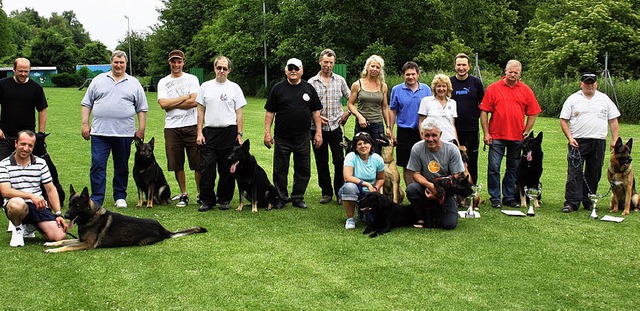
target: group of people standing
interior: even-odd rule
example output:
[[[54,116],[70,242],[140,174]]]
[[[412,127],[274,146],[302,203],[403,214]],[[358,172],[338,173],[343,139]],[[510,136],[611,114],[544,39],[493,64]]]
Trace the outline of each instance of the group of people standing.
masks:
[[[384,60],[375,54],[368,58],[359,79],[349,88],[344,78],[332,72],[337,56],[331,49],[324,49],[319,56],[320,71],[308,81],[303,80],[303,63],[297,58],[288,59],[284,69],[285,79],[272,87],[265,105],[264,146],[274,148],[273,181],[278,193],[277,209],[289,203],[298,208],[308,208],[304,196],[310,177],[310,141],[313,148],[321,193],[320,204],[327,204],[335,198],[344,207],[347,217],[345,229],[355,229],[355,203],[367,192],[377,191],[384,184],[384,162],[379,154],[383,135],[397,147],[397,166],[402,167],[408,199],[420,216],[427,200],[436,198],[434,180],[439,177],[464,174],[465,167],[455,142],[468,148],[467,170],[475,183],[478,177],[479,127],[483,132],[483,142],[489,146],[488,190],[492,207],[518,206],[514,199],[515,172],[520,156],[523,138],[530,132],[541,109],[532,90],[520,80],[523,65],[515,59],[507,62],[503,78],[485,89],[480,79],[469,74],[471,67],[468,55],[458,54],[455,58],[455,76],[436,75],[430,87],[419,82],[420,71],[416,62],[406,62],[401,69],[405,82],[393,87],[390,96],[385,81]],[[180,189],[177,206],[187,206],[189,202],[184,165],[188,158],[190,169],[194,171],[199,211],[207,211],[218,205],[220,210],[228,210],[236,185],[227,159],[234,147],[243,141],[243,108],[247,103],[241,88],[227,78],[232,69],[231,59],[221,55],[214,60],[215,79],[200,84],[196,76],[183,72],[185,54],[175,49],[167,55],[171,73],[158,83],[158,103],[166,112],[164,131],[168,170],[174,173]],[[14,76],[0,80],[0,191],[5,199],[4,211],[13,226],[12,246],[24,246],[23,238],[37,229],[50,241],[64,239],[67,228],[56,195],[46,163],[33,155],[37,116],[39,133],[46,130],[47,102],[42,87],[29,78],[30,62],[19,57],[14,63]],[[133,137],[144,139],[148,104],[140,81],[126,73],[127,55],[122,51],[113,51],[111,58],[111,70],[93,79],[81,103],[82,137],[91,141],[91,200],[103,205],[106,187],[107,159],[112,152],[114,161],[113,196],[116,207],[126,207],[129,156]],[[581,203],[587,209],[592,208],[587,195],[595,192],[600,178],[609,126],[615,143],[618,136],[618,109],[608,96],[597,90],[597,75],[588,73],[581,76],[581,89],[564,102],[559,123],[568,141],[568,171],[563,212],[576,211]],[[456,201],[445,200],[445,212],[436,226],[452,230],[457,224]],[[352,114],[356,120],[351,152],[344,156],[343,126]],[[288,192],[288,172],[292,154],[294,173],[292,191]],[[501,185],[500,166],[506,154],[506,170]],[[329,149],[331,153],[334,175],[330,176]],[[343,108],[341,99],[347,99],[347,112]],[[39,188],[46,188],[48,201]],[[419,219],[417,227],[426,219]]]

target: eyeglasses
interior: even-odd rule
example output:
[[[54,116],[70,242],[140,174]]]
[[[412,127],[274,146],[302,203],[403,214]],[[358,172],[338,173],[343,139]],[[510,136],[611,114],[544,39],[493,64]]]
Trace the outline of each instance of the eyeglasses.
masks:
[[[219,66],[218,67],[217,65],[216,70],[221,71],[228,71],[229,69],[230,68]]]
[[[289,64],[287,67],[288,71],[298,71],[301,69],[297,66],[292,64]]]

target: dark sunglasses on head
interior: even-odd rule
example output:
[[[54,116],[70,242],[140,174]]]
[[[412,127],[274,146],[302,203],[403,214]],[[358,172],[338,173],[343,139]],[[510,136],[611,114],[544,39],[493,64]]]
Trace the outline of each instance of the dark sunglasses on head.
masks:
[[[287,67],[288,71],[298,71],[301,69],[297,66],[292,64],[289,64]]]
[[[230,68],[219,66],[218,67],[217,65],[216,70],[221,71],[228,71],[229,69]]]

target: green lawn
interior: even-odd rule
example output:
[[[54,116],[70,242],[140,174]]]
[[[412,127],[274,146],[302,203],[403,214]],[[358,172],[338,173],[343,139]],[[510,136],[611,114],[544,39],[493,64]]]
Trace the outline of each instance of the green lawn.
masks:
[[[208,229],[209,233],[169,240],[152,246],[95,250],[45,255],[41,237],[26,240],[26,247],[14,249],[8,246],[10,233],[0,235],[1,274],[4,278],[0,309],[141,310],[265,309],[276,310],[302,309],[306,310],[535,309],[636,309],[640,303],[638,296],[640,278],[638,230],[640,215],[634,212],[620,224],[589,220],[589,212],[561,213],[566,172],[566,141],[555,118],[539,118],[534,131],[544,130],[545,171],[542,177],[544,204],[535,217],[515,218],[505,216],[485,203],[481,208],[482,218],[473,220],[462,220],[454,231],[402,228],[374,239],[362,235],[362,224],[356,230],[344,231],[344,211],[336,203],[318,205],[320,194],[314,168],[306,199],[310,209],[302,210],[288,206],[284,209],[258,213],[214,210],[206,213],[197,212],[195,201],[185,208],[158,205],[152,209],[122,209],[117,211],[134,216],[156,218],[170,230],[199,225]],[[80,101],[85,92],[74,89],[46,88],[49,103],[48,146],[65,188],[71,183],[78,189],[89,185],[90,144],[80,136]],[[253,152],[270,176],[272,152],[262,145],[265,100],[252,98],[245,110],[245,138],[252,140]],[[162,130],[165,114],[156,103],[156,93],[148,93],[150,108],[145,140],[156,137],[156,158],[166,168]],[[622,124],[621,134],[625,141],[640,129],[639,125]],[[480,152],[480,181],[486,185],[486,152]],[[133,207],[137,200],[134,181],[130,178],[127,202]],[[110,182],[113,175],[109,167],[106,207],[112,209]],[[600,215],[606,214],[609,197],[600,200]],[[174,192],[178,189],[173,174],[165,172]],[[196,193],[192,175],[187,175],[190,194]],[[604,194],[608,186],[605,176],[598,191]],[[7,225],[6,217],[1,219],[0,228]],[[353,117],[347,127],[352,133]]]

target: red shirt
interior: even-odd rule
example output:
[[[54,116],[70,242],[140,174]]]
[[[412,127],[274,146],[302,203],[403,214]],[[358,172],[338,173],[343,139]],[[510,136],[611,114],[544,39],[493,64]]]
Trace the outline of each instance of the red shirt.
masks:
[[[486,90],[485,95],[479,108],[483,111],[491,113],[491,117],[489,121],[489,133],[493,139],[501,140],[522,141],[525,127],[525,116],[537,115],[542,111],[532,90],[527,85],[520,81],[516,85],[512,87],[506,84],[504,77],[503,79],[488,86]]]

